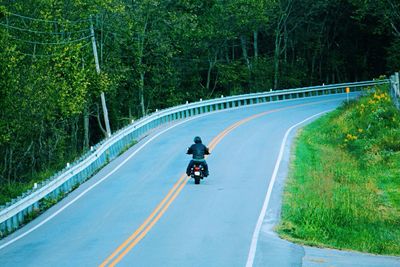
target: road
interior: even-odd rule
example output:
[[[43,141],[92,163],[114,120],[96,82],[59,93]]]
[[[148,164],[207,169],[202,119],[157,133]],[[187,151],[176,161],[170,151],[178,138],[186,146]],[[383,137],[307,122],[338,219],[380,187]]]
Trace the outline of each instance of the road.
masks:
[[[239,108],[205,115],[159,128],[104,168],[99,173],[41,216],[10,236],[0,241],[0,266],[219,266],[245,266],[252,263],[256,266],[319,266],[347,266],[346,260],[340,265],[331,265],[340,262],[324,252],[295,245],[279,239],[272,231],[272,227],[279,217],[280,207],[280,196],[287,167],[288,151],[295,129],[288,133],[290,127],[317,114],[334,109],[344,100],[345,96],[326,96],[297,100],[284,101]],[[183,175],[189,159],[185,152],[196,134],[201,136],[204,143],[210,146],[212,153],[207,159],[210,169],[210,176],[197,185]],[[377,257],[361,254],[363,266],[400,266],[399,258]],[[289,133],[282,160],[278,161],[283,139]],[[270,183],[274,170],[278,170],[274,184]],[[271,190],[267,208],[265,207],[267,191]],[[266,217],[262,215],[263,205],[266,212]],[[335,251],[334,256],[342,253]],[[376,262],[382,265],[372,265]]]

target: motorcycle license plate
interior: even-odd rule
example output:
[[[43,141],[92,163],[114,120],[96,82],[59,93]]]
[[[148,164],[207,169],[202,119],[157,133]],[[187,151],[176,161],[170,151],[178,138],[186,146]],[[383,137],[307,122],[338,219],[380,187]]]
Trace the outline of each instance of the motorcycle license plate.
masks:
[[[196,176],[200,176],[200,172],[199,171],[195,171],[194,173]]]

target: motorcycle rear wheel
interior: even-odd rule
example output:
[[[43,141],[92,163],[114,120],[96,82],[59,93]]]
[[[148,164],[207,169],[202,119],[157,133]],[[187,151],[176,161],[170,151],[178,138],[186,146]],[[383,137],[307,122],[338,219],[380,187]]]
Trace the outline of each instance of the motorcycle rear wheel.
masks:
[[[200,184],[200,177],[194,177],[195,181],[195,184]]]

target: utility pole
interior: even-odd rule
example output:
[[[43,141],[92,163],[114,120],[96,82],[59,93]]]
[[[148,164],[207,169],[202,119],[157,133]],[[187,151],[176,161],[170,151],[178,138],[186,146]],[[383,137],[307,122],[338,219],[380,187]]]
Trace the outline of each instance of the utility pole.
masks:
[[[107,135],[109,138],[111,135],[111,131],[109,122],[108,113],[107,109],[105,96],[104,92],[101,92],[101,99],[103,112]],[[91,20],[90,28],[92,39],[92,43],[94,58],[95,59],[96,71],[99,75],[100,73],[100,66],[99,64],[97,50],[95,37],[93,25],[93,21]]]

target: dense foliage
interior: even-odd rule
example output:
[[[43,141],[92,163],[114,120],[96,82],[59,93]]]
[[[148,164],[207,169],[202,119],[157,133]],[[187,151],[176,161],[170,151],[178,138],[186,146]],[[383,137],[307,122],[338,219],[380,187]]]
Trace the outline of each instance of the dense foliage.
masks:
[[[29,187],[32,179],[44,178],[53,171],[58,169],[106,136],[99,93],[105,92],[112,131],[120,128],[136,118],[158,109],[203,98],[307,85],[369,79],[380,74],[391,73],[399,67],[400,33],[400,4],[393,0],[343,0],[339,1],[321,0],[206,0],[81,0],[77,1],[63,0],[1,0],[0,5],[0,179],[2,194],[11,194],[8,190],[19,184]],[[91,41],[90,24],[94,25],[101,72],[96,74]]]
[[[400,141],[400,114],[385,90],[378,89],[357,101],[343,107],[305,128],[298,139],[294,162],[286,189],[282,214],[283,219],[278,231],[283,235],[302,243],[363,251],[372,253],[400,255]]]

